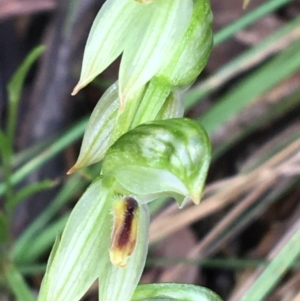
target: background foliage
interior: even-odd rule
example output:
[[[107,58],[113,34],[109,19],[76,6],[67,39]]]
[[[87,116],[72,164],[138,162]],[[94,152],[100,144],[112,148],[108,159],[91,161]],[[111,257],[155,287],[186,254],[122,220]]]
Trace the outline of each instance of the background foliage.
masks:
[[[155,201],[152,206],[151,247],[148,262],[142,282],[176,281],[193,283],[209,287],[218,293],[226,300],[300,300],[300,275],[298,263],[300,227],[299,181],[300,177],[300,87],[300,2],[288,0],[251,1],[246,10],[242,10],[242,2],[235,0],[220,1],[211,0],[214,13],[215,45],[208,66],[192,88],[185,93],[187,115],[200,121],[207,128],[213,143],[213,162],[204,199],[198,207],[187,206],[180,211],[171,203],[166,207]],[[79,145],[89,114],[106,87],[116,79],[118,62],[74,98],[69,95],[78,78],[84,45],[92,21],[102,1],[7,0],[0,3],[0,147],[1,156],[0,177],[0,300],[34,300],[45,268],[45,264],[56,235],[61,232],[71,209],[90,181],[100,171],[97,165],[69,177],[64,174],[75,163]],[[85,299],[90,300],[97,299],[93,286]]]

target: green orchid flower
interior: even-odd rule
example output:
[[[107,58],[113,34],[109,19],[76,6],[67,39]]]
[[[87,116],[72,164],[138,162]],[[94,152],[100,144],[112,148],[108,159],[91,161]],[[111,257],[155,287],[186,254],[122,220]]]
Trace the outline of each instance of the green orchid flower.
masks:
[[[148,247],[149,223],[149,215],[147,203],[161,196],[174,196],[181,207],[185,199],[190,198],[197,204],[200,200],[211,154],[209,139],[205,131],[197,122],[184,118],[176,118],[167,120],[156,121],[138,126],[119,138],[108,150],[103,161],[102,176],[95,180],[80,199],[70,216],[59,243],[56,243],[51,254],[39,297],[39,301],[77,301],[82,297],[95,280],[99,279],[99,300],[104,301],[129,301],[132,297],[142,273],[145,263]]]
[[[190,11],[190,1],[158,0],[148,5],[142,5],[132,0],[112,0],[105,3],[93,25],[85,51],[80,82],[75,89],[76,91],[88,83],[101,72],[123,51],[119,81],[111,86],[100,99],[92,114],[85,133],[79,157],[76,163],[68,173],[71,173],[81,168],[102,160],[109,146],[113,144],[120,136],[136,126],[149,121],[179,117],[183,117],[184,107],[181,95],[184,90],[193,83],[206,64],[212,45],[212,32],[211,28],[212,16],[209,0],[192,0],[192,11]],[[129,37],[135,34],[135,30],[146,27],[145,35],[136,36],[136,39],[141,38],[143,42],[136,43]],[[127,98],[125,107],[121,91],[126,84],[134,89]],[[142,79],[144,75],[137,79],[141,72],[147,74],[147,80]],[[147,23],[148,17],[154,18],[153,23]],[[161,39],[168,31],[170,35],[162,41]],[[148,56],[143,58],[143,64],[141,57],[145,50]],[[146,47],[154,47],[155,51],[149,51]],[[144,14],[137,14],[138,10],[142,10]],[[126,60],[127,56],[132,56],[132,60]],[[163,50],[156,52],[161,46]],[[157,39],[161,42],[157,45]],[[127,74],[122,78],[121,74]],[[153,10],[157,11],[154,15]]]
[[[97,16],[94,22],[90,32],[84,53],[81,75],[79,82],[74,89],[73,95],[89,83],[104,70],[122,53],[122,58],[119,73],[119,94],[122,108],[131,94],[147,83],[170,58],[176,50],[176,46],[181,40],[188,27],[193,9],[193,0],[158,0],[145,4],[144,1],[139,2],[131,0],[107,0],[102,7]]]
[[[173,92],[163,81],[158,78],[153,78],[146,87],[141,89],[134,94],[129,107],[128,105],[121,114],[119,109],[118,82],[114,83],[103,95],[94,109],[87,126],[84,136],[79,156],[74,166],[69,170],[68,175],[79,169],[98,162],[102,160],[109,147],[124,133],[142,123],[154,120],[163,120],[171,118],[182,117],[184,113],[184,106],[180,91],[175,88]]]

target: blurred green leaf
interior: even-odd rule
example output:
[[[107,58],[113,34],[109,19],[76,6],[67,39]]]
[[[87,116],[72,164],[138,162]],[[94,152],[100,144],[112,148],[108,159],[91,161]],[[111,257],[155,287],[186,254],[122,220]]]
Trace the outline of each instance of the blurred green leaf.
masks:
[[[290,228],[289,232],[290,240],[282,248],[279,253],[266,268],[260,276],[255,282],[253,286],[248,290],[241,300],[242,301],[251,301],[255,300],[258,301],[265,300],[267,295],[276,284],[281,279],[284,274],[291,266],[300,253],[300,221],[298,221]]]
[[[219,144],[214,147],[213,152],[213,161],[220,157],[223,153],[229,149],[238,142],[245,137],[248,136],[256,130],[258,130],[269,125],[269,126],[275,123],[278,119],[294,110],[296,110],[300,103],[300,88],[294,93],[287,97],[282,99],[279,103],[275,103],[265,112],[253,119],[251,123],[244,125],[242,129],[236,132],[228,133],[226,140]],[[263,160],[264,162],[266,158],[270,158],[271,154],[269,153],[258,162],[257,162],[256,166],[252,166],[252,168],[257,167]],[[295,140],[300,134],[296,132],[290,136],[289,141]],[[284,145],[286,145],[286,141],[282,141]]]
[[[38,155],[18,169],[12,176],[11,179],[12,184],[15,185],[21,181],[32,172],[37,169],[48,161],[83,135],[86,125],[88,119],[83,119],[72,127],[72,128],[68,130],[58,138],[56,140],[53,144],[45,149]],[[0,182],[0,197],[4,194],[6,190],[6,185]]]
[[[21,94],[26,76],[28,74],[29,70],[33,64],[39,57],[43,52],[45,48],[44,46],[39,46],[34,49],[29,54],[13,76],[9,83],[7,88],[8,92],[9,108],[8,124],[7,128],[8,132],[7,135],[10,142],[12,143],[14,135],[15,128],[17,117],[17,113],[20,97],[21,99]]]
[[[0,211],[0,245],[4,245],[8,240],[8,228],[6,216]],[[1,250],[0,248],[0,252],[1,254]]]
[[[48,223],[54,216],[70,199],[75,194],[82,190],[85,184],[81,177],[77,174],[73,176],[66,182],[52,202],[37,218],[21,235],[17,240],[12,251],[12,256],[16,262],[21,263],[28,261],[33,261],[34,259],[32,254],[40,253],[40,251],[31,251],[27,254],[28,251],[32,246],[34,243],[35,247],[40,245],[36,240],[37,236],[42,235],[43,231],[46,237],[50,237],[49,240],[53,239],[51,243],[53,243],[54,239],[52,230],[48,231],[46,226]],[[57,229],[59,233],[62,229]]]
[[[52,247],[55,240],[58,234],[61,234],[64,228],[69,217],[69,214],[65,214],[65,215],[57,219],[46,227],[36,235],[35,239],[31,239],[29,244],[28,242],[26,251],[23,250],[23,253],[18,256],[17,260],[18,264],[22,263],[23,264],[34,263],[37,259],[48,251]]]
[[[271,0],[261,5],[256,9],[250,12],[236,21],[230,24],[216,34],[214,40],[214,44],[215,46],[223,42],[232,36],[240,30],[252,24],[267,14],[271,12],[292,1],[293,0]]]
[[[300,54],[299,50],[300,44],[299,40],[294,43],[284,51],[276,56],[260,68],[249,75],[239,83],[228,93],[224,96],[209,110],[198,119],[204,126],[209,133],[213,132],[227,120],[237,114],[246,106],[258,97],[269,90],[281,81],[296,71],[300,68]]]
[[[45,181],[34,183],[30,185],[23,188],[18,192],[7,202],[8,208],[12,209],[23,200],[30,196],[35,194],[41,191],[49,189],[53,187],[58,184],[58,181],[52,180],[43,180]]]
[[[222,86],[231,79],[237,76],[246,70],[253,67],[260,62],[265,59],[267,55],[269,56],[276,51],[280,50],[285,45],[294,41],[298,38],[299,40],[299,32],[300,18],[295,18],[283,26],[258,44],[252,47],[220,68],[212,75],[194,86],[185,93],[185,105],[186,109],[190,109],[194,105],[198,103],[206,96]]]
[[[7,280],[8,284],[12,291],[18,301],[34,301],[36,300],[31,290],[27,284],[17,268],[11,264],[9,264],[6,268],[6,272],[5,276]]]

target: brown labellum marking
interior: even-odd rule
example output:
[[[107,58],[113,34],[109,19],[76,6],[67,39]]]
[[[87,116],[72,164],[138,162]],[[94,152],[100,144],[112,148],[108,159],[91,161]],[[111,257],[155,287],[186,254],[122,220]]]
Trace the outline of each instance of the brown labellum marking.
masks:
[[[134,215],[137,208],[137,203],[134,199],[129,197],[130,198],[126,198],[125,203],[125,207],[126,207],[124,215],[124,219],[122,227],[120,231],[118,243],[118,245],[121,249],[123,247],[130,242],[130,234],[132,226]]]
[[[137,238],[137,232],[138,210],[138,203],[134,198],[130,197],[126,197],[120,199],[116,201],[113,208],[114,212],[114,224],[111,242],[110,253],[110,258],[112,263],[117,266],[122,267],[126,266],[128,257],[131,255],[134,250]]]

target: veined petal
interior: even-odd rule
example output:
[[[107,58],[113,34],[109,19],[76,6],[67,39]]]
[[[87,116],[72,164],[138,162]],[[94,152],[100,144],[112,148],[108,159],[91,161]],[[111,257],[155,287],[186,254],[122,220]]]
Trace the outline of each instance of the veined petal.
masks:
[[[43,282],[39,301],[75,301],[80,299],[96,279],[98,277],[102,259],[108,256],[108,252],[110,243],[110,236],[112,224],[112,217],[110,213],[111,206],[111,202],[106,200],[111,196],[111,192],[103,186],[101,179],[97,179],[86,191],[73,210],[70,216],[58,247],[51,261]]]
[[[124,52],[122,58],[119,74],[119,92],[121,103],[126,101],[130,94],[151,79],[163,64],[165,60],[169,60],[175,50],[175,46],[182,38],[190,22],[193,8],[193,0],[157,0],[152,3],[146,5],[141,3],[140,7],[135,11],[134,22],[132,25],[130,35],[126,38]]]
[[[148,206],[141,204],[139,207],[139,213],[137,229],[138,229],[137,240],[134,251],[128,259],[127,264],[125,268],[117,267],[111,264],[109,257],[107,253],[105,262],[103,261],[99,270],[100,271],[99,280],[99,300],[104,301],[127,301],[131,300],[132,295],[139,281],[144,268],[148,249],[149,225],[149,215]]]
[[[139,8],[140,4],[132,0],[107,0],[103,5],[95,19],[90,32],[84,52],[82,68],[81,74],[79,82],[73,90],[72,95],[74,95],[89,83],[104,70],[120,55],[124,48],[124,40],[127,36],[129,30],[129,26],[132,22],[136,13],[136,8]]]
[[[114,127],[118,113],[119,104],[118,93],[118,86],[115,82],[103,95],[98,102],[93,111],[90,118],[84,135],[83,140],[78,159],[74,166],[67,172],[70,174],[81,168],[92,164],[101,161],[110,144],[110,137]]]

